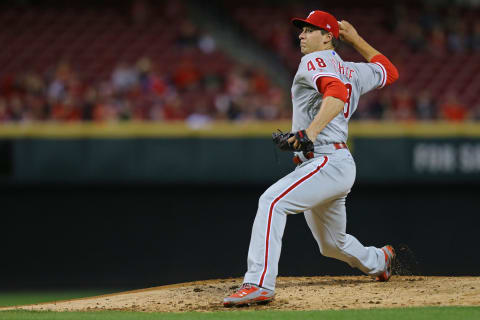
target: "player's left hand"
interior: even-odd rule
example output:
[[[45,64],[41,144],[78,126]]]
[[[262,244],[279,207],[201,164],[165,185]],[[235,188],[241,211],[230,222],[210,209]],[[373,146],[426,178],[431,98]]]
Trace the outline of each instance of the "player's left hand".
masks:
[[[289,145],[293,146],[294,151],[295,150],[302,151],[306,151],[308,150],[303,150],[303,148],[307,140],[312,143],[312,147],[313,145],[314,136],[311,132],[310,134],[308,129],[300,131],[297,132],[287,140]],[[304,135],[304,138],[302,139],[301,135]]]
[[[308,134],[306,130],[301,130],[296,132],[287,140],[289,145],[293,147],[293,151],[301,151],[308,152],[313,151],[314,148],[313,143]]]

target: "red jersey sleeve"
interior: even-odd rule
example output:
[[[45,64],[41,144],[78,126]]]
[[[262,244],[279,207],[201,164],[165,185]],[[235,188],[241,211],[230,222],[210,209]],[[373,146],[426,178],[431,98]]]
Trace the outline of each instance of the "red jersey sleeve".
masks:
[[[348,96],[348,91],[345,85],[339,79],[332,77],[328,77],[320,77],[316,80],[317,90],[322,93],[324,97],[331,96],[339,99],[346,103]]]
[[[397,68],[392,64],[388,58],[381,54],[378,54],[372,58],[370,62],[379,64],[385,69],[386,75],[386,80],[385,85],[387,85],[391,84],[396,81],[399,77],[399,74]]]

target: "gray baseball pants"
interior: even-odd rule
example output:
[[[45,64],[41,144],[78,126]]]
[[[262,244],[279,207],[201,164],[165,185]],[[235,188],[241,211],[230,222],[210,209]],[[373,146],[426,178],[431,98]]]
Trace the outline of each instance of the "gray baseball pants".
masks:
[[[356,170],[354,160],[348,149],[342,149],[317,156],[301,164],[292,172],[278,181],[266,190],[259,200],[258,210],[253,226],[248,255],[248,270],[244,278],[244,283],[253,283],[274,291],[275,286],[282,243],[282,239],[288,214],[297,214],[303,212],[308,225],[319,246],[322,255],[338,259],[345,262],[369,275],[374,276],[383,272],[386,268],[383,250],[373,247],[365,247],[353,236],[346,233],[346,213],[345,200],[355,180]]]

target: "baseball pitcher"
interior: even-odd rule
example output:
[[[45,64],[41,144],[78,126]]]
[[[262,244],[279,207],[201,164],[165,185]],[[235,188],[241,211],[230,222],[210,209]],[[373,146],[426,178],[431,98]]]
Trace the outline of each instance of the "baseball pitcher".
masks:
[[[398,79],[398,70],[386,57],[367,43],[347,20],[339,22],[329,13],[317,10],[310,13],[306,19],[292,18],[293,25],[301,29],[299,37],[302,58],[291,89],[293,108],[292,131],[285,133],[273,133],[273,139],[280,149],[294,151],[295,170],[272,185],[260,198],[257,214],[253,226],[248,255],[248,267],[241,289],[224,299],[224,306],[228,306],[268,302],[273,299],[283,236],[287,215],[303,213],[310,229],[323,255],[341,260],[380,281],[388,281],[392,274],[391,267],[396,254],[390,244],[380,248],[363,246],[355,237],[346,233],[346,198],[355,180],[356,169],[354,160],[346,145],[348,133],[348,122],[357,107],[360,96],[372,90],[382,88]],[[366,63],[344,62],[335,50],[339,38],[352,46],[366,59]]]

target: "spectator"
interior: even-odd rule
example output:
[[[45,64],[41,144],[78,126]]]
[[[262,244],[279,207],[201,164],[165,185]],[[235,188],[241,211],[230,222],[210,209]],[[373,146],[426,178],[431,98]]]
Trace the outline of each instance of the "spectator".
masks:
[[[9,116],[8,112],[7,103],[5,99],[4,98],[0,98],[0,122],[6,122],[9,120]]]
[[[185,57],[181,61],[176,70],[174,71],[173,78],[175,86],[180,90],[185,90],[199,85],[199,83],[201,76],[200,72],[193,62],[191,57]]]
[[[26,109],[29,110],[28,115],[29,120],[38,121],[43,121],[47,119],[48,115],[48,106],[45,100],[39,95],[28,94],[24,97]],[[28,118],[25,115],[24,118]]]
[[[368,108],[368,112],[365,118],[377,119],[378,120],[384,118],[390,118],[394,116],[391,113],[393,108],[392,105],[392,93],[388,90],[382,90],[377,97],[372,100]]]
[[[181,23],[180,28],[180,32],[177,38],[177,39],[176,43],[179,48],[186,49],[190,49],[197,48],[199,41],[199,34],[198,30],[195,25],[188,20],[185,20]]]
[[[163,112],[162,119],[167,120],[183,120],[187,117],[187,113],[185,109],[179,96],[175,94],[170,96],[169,96],[165,102],[165,104],[163,107]]]
[[[112,84],[114,89],[121,92],[125,91],[129,89],[133,86],[137,84],[138,80],[138,75],[136,71],[133,67],[128,66],[125,62],[120,62],[115,69],[112,74]]]
[[[247,79],[249,78],[244,75],[245,70],[241,67],[237,66],[235,70],[234,70],[228,75],[227,80],[226,86],[227,92],[228,93],[234,97],[241,96],[247,93],[249,85]]]
[[[430,54],[431,53],[435,55],[441,55],[445,53],[446,49],[446,45],[447,41],[445,32],[441,26],[438,25],[433,28],[430,38],[429,43]]]
[[[216,44],[215,40],[211,35],[207,34],[203,34],[200,38],[198,42],[198,46],[201,51],[206,54],[210,54],[216,51]]]
[[[89,121],[94,120],[94,112],[96,104],[97,98],[97,93],[94,87],[91,87],[87,88],[86,93],[83,99],[82,110],[82,114],[81,116],[82,120]]]
[[[468,38],[466,32],[467,28],[465,22],[457,21],[452,27],[447,38],[448,48],[451,52],[456,53],[462,53],[466,51],[468,47]]]
[[[441,105],[440,109],[440,113],[443,119],[454,122],[461,122],[466,120],[468,115],[467,109],[459,100],[455,92],[452,91],[446,94],[445,102]]]
[[[469,116],[471,120],[478,121],[480,121],[480,103],[478,103],[474,105]]]
[[[410,91],[407,86],[403,86],[398,88],[393,97],[393,115],[394,119],[399,120],[415,120],[415,107],[414,100],[412,96]]]
[[[231,118],[231,113],[230,111],[232,107],[233,103],[230,95],[223,93],[221,93],[216,96],[214,100],[214,104],[216,111],[216,115],[217,119],[222,120],[232,119]]]
[[[423,30],[419,24],[414,22],[410,22],[408,25],[407,29],[408,29],[407,33],[406,40],[412,52],[416,52],[420,51],[424,49],[426,45],[426,41]]]
[[[436,114],[436,108],[437,110],[436,104],[428,90],[425,90],[421,91],[416,100],[415,106],[417,117],[420,120],[429,120],[436,119],[437,115]]]
[[[54,73],[54,79],[50,84],[48,88],[48,97],[54,101],[58,101],[62,99],[67,95],[68,87],[67,88],[70,78],[74,76],[69,63],[65,61],[61,61],[58,65]]]
[[[9,109],[9,119],[16,122],[20,122],[20,121],[24,120],[24,115],[25,109],[23,104],[22,101],[18,95],[14,95],[10,97],[8,109]]]
[[[202,128],[210,124],[213,119],[212,118],[207,102],[205,98],[198,100],[195,109],[186,119],[186,122],[191,128],[198,129]]]

